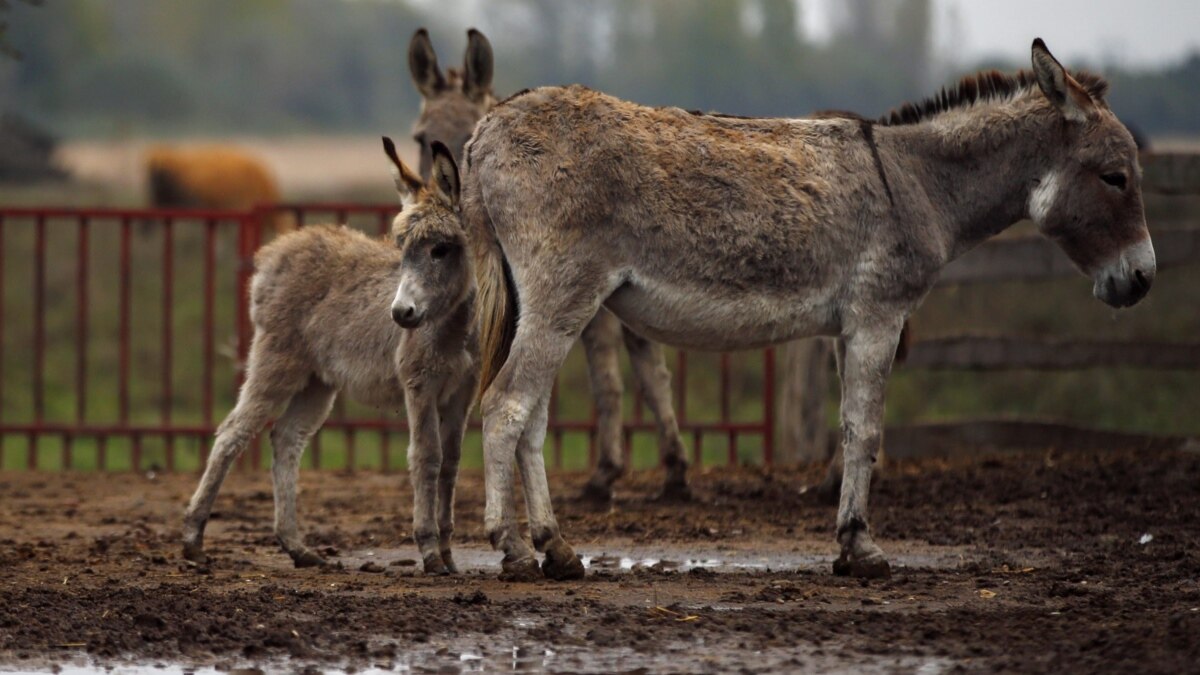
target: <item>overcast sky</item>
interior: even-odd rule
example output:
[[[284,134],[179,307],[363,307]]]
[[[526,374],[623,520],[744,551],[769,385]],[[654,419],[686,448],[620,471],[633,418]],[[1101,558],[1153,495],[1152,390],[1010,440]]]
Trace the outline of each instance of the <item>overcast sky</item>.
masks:
[[[962,61],[975,61],[983,57],[1000,56],[1012,59],[1027,59],[1032,38],[1041,36],[1057,56],[1068,65],[1082,57],[1094,64],[1143,67],[1178,61],[1191,51],[1200,51],[1200,0],[934,0],[936,41],[940,55]],[[842,0],[801,0],[807,30],[815,37],[822,37],[829,29],[830,5]]]
[[[1200,0],[934,0],[936,50],[939,56],[967,66],[983,58],[997,56],[1020,62],[1027,61],[1032,38],[1042,36],[1056,56],[1070,67],[1078,65],[1081,58],[1093,65],[1154,66],[1181,61],[1189,52],[1200,51]],[[844,0],[793,0],[801,6],[801,22],[810,38],[821,39],[832,30],[831,6]],[[411,0],[422,6],[450,11],[466,24],[476,23],[486,0]]]

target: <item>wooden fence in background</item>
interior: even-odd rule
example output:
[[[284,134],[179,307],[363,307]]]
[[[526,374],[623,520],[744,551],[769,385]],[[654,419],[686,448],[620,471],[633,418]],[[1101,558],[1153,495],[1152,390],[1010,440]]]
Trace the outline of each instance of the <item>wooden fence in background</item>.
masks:
[[[1200,370],[1200,342],[1174,343],[1146,340],[1128,341],[962,335],[915,341],[910,347],[905,362],[898,368],[972,371],[1031,370],[1058,371],[1117,367],[1166,370]],[[961,452],[963,448],[998,449],[1041,447],[1084,447],[1088,448],[1196,446],[1195,439],[1100,431],[1063,423],[1021,419],[968,419],[959,421],[888,428],[885,434],[886,451],[893,456],[937,455]],[[805,340],[778,349],[777,454],[779,461],[821,461],[830,455],[836,436],[826,423],[825,397],[832,374],[832,349],[830,340]],[[993,239],[950,264],[943,272],[938,286],[958,286],[1019,281],[1045,281],[1080,275],[1056,244],[1036,235]],[[1200,154],[1145,154],[1141,158],[1144,170],[1143,191],[1161,195],[1200,195]],[[1156,228],[1150,223],[1159,271],[1200,264],[1200,224],[1195,228]]]

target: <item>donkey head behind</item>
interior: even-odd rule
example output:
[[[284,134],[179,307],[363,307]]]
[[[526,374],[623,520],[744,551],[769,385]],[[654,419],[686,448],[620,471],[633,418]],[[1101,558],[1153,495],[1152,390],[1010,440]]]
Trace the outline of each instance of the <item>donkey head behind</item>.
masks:
[[[396,246],[403,254],[397,292],[391,307],[392,317],[403,328],[416,328],[427,320],[435,321],[449,314],[467,298],[474,287],[474,279],[466,249],[467,239],[459,218],[460,181],[456,164],[447,147],[439,141],[432,142],[430,152],[433,177],[426,184],[399,159],[391,138],[383,137],[383,143],[403,207],[393,222],[391,233]]]
[[[442,73],[427,31],[423,27],[415,33],[410,44],[408,56],[410,72],[422,99],[421,111],[413,130],[413,138],[420,146],[420,175],[425,179],[429,178],[432,166],[432,143],[438,140],[451,150],[454,160],[461,164],[461,153],[476,124],[496,102],[492,91],[493,57],[491,45],[482,33],[474,29],[468,30],[468,42],[462,70],[451,68]]]
[[[1104,85],[1088,87],[1073,78],[1051,54],[1040,38],[1032,46],[1033,69],[1039,87],[1062,120],[1061,147],[1049,149],[1057,158],[1031,191],[1028,207],[1029,215],[1042,233],[1056,242],[1081,270],[1093,278],[1093,295],[1112,307],[1125,307],[1135,304],[1148,293],[1156,272],[1155,256],[1144,215],[1137,149],[1133,137],[1103,101]]]

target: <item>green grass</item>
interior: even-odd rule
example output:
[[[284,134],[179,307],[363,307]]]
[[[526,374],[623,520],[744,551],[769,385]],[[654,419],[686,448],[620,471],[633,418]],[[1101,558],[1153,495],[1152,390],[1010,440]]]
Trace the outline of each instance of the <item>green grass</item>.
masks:
[[[1196,372],[1162,372],[1115,369],[1057,373],[1014,372],[990,373],[911,371],[900,368],[889,386],[888,423],[947,420],[975,416],[1032,416],[1061,419],[1099,428],[1168,434],[1199,434],[1200,418],[1188,412],[1200,408]],[[935,290],[913,320],[917,339],[961,333],[1195,341],[1200,332],[1200,267],[1162,271],[1149,298],[1134,309],[1116,313],[1091,298],[1089,282],[1083,278],[1047,283],[1011,283]],[[163,314],[162,241],[159,230],[134,227],[129,395],[131,423],[157,424],[165,407],[175,423],[202,424],[202,230],[193,222],[175,227],[175,292],[172,297],[172,396],[165,398],[161,387]],[[118,226],[101,220],[91,227],[87,285],[86,404],[82,420],[96,424],[113,423],[118,419]],[[3,337],[1,418],[7,423],[33,420],[33,306],[34,240],[32,222],[11,219],[3,225]],[[44,421],[75,422],[77,226],[62,220],[47,224]],[[214,423],[233,405],[236,373],[234,327],[236,260],[233,227],[222,225],[217,241],[214,401]],[[691,354],[685,419],[711,421],[719,419],[718,355]],[[762,360],[757,352],[733,356],[730,405],[732,420],[751,421],[761,418]],[[591,401],[583,355],[578,345],[566,362],[559,378],[559,418],[589,420]],[[0,192],[2,203],[71,203],[78,199],[127,204],[127,197],[74,192],[54,198],[54,191],[43,187],[31,192]],[[1200,199],[1153,199],[1147,204],[1152,223],[1183,222],[1200,211]],[[344,468],[348,462],[347,439],[341,431],[324,431],[320,438],[321,467]],[[355,468],[376,468],[382,465],[382,444],[378,433],[356,433]],[[562,439],[563,466],[580,470],[588,465],[588,435],[568,432]],[[51,471],[63,467],[64,439],[45,436],[38,441],[37,467]],[[11,434],[3,439],[0,469],[23,468],[29,439]],[[71,466],[85,471],[97,468],[97,440],[78,437],[71,445]],[[652,467],[657,461],[656,435],[633,434],[633,467]],[[196,470],[202,453],[198,438],[176,439],[177,469]],[[112,438],[106,448],[109,469],[131,468],[131,439]],[[738,438],[733,452],[741,463],[761,462],[762,439],[749,433]],[[166,466],[164,439],[142,438],[142,468]],[[723,465],[728,451],[728,440],[720,434],[704,437],[703,462]],[[389,434],[390,468],[403,469],[407,437]],[[479,433],[469,433],[463,465],[477,468],[481,460]],[[377,418],[378,412],[346,401],[341,406],[349,418]],[[547,463],[554,462],[554,432],[546,442]],[[625,396],[626,418],[633,416],[633,396]],[[263,464],[269,463],[269,442],[262,440]],[[634,388],[624,357],[626,389]],[[675,369],[675,353],[668,349],[669,364]],[[690,457],[693,438],[684,434]],[[836,420],[836,405],[830,405],[830,420]],[[359,224],[374,231],[375,220]],[[836,382],[828,396],[836,402]]]

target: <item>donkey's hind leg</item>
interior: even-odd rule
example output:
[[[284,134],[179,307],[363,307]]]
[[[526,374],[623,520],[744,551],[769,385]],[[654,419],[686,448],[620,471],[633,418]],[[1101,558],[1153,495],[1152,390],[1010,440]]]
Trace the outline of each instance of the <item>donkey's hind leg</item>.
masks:
[[[671,500],[687,500],[691,497],[687,481],[688,465],[672,401],[671,380],[661,345],[648,340],[623,326],[623,336],[639,389],[658,422],[659,448],[666,474],[661,498]]]
[[[235,406],[218,428],[205,471],[185,513],[183,528],[183,554],[186,559],[200,563],[207,559],[203,551],[203,535],[219,489],[234,461],[263,428],[273,413],[286,403],[303,388],[307,374],[294,373],[286,365],[277,367],[257,340],[252,348],[247,377]]]
[[[601,309],[585,328],[581,336],[587,359],[589,376],[596,412],[597,434],[596,438],[597,460],[592,474],[580,495],[581,500],[606,506],[612,500],[613,484],[625,473],[625,463],[622,432],[621,410],[623,389],[619,361],[619,337],[621,325],[618,319],[606,309]]]
[[[547,390],[535,407],[517,449],[517,458],[526,495],[531,537],[536,548],[546,553],[542,568],[543,574],[549,579],[562,580],[583,578],[585,571],[582,563],[562,537],[552,507],[545,468],[543,448],[548,420],[549,393]]]
[[[545,436],[546,410],[554,377],[585,323],[596,314],[601,293],[597,292],[594,300],[581,302],[579,295],[559,299],[562,303],[546,302],[555,298],[557,289],[540,293],[531,289],[522,305],[522,311],[509,356],[483,398],[486,507],[485,527],[493,546],[506,554],[503,563],[505,577],[518,580],[530,580],[545,573],[555,578],[578,578],[584,571],[570,546],[563,540],[553,513],[541,452],[541,443]],[[520,536],[512,510],[513,462],[518,457],[518,448],[523,449],[521,464],[531,532],[536,546],[547,552],[547,565],[540,570],[528,545]],[[559,279],[569,274],[553,275],[547,273],[546,279]]]
[[[273,452],[272,472],[275,502],[275,534],[281,546],[292,559],[296,568],[319,566],[325,562],[321,556],[304,545],[297,520],[296,497],[300,460],[306,446],[327,418],[336,394],[335,389],[313,377],[305,388],[293,398],[285,411],[276,422],[271,433]]]

